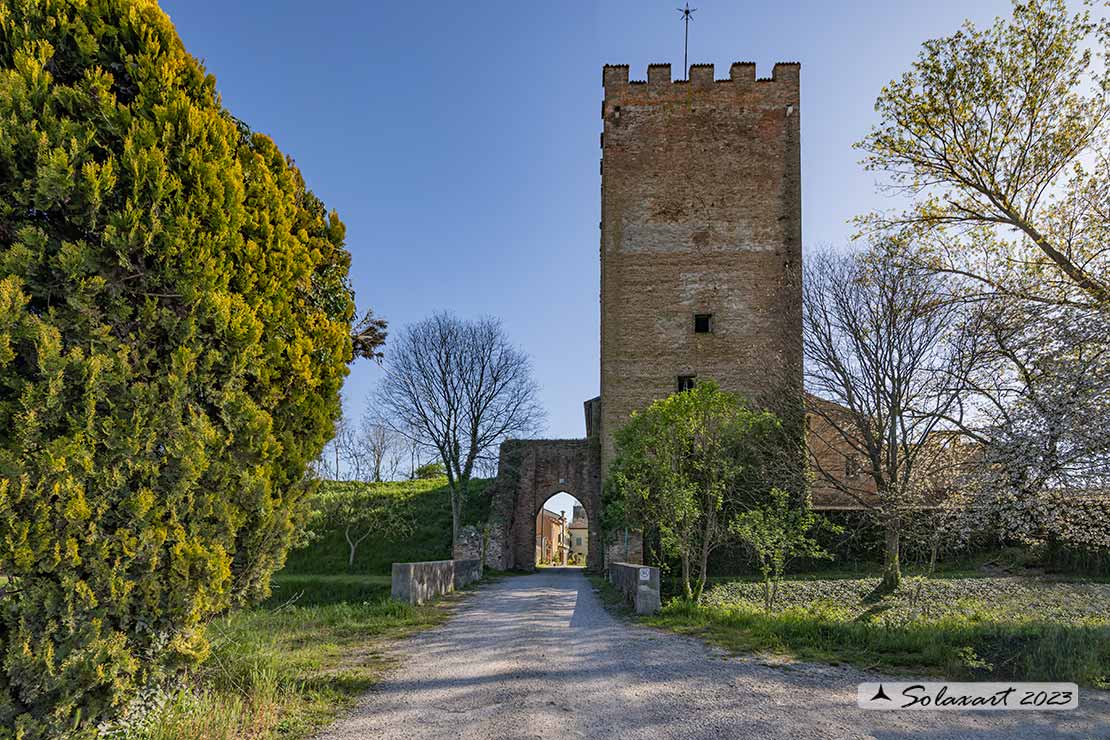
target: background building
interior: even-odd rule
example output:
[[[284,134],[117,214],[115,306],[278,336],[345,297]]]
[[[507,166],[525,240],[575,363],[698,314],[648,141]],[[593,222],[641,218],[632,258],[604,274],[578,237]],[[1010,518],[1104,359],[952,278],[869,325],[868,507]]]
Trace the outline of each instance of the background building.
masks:
[[[566,565],[569,554],[569,536],[565,512],[558,513],[552,512],[544,508],[537,514],[535,522],[535,563]]]
[[[568,527],[570,554],[571,563],[584,565],[587,561],[589,550],[589,534],[588,519],[583,506],[575,505],[573,511],[573,517]]]

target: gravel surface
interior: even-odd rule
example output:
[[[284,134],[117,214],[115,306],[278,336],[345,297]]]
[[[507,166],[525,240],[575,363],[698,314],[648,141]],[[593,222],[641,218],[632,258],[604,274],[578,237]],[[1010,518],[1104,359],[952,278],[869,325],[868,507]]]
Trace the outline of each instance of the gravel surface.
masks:
[[[881,678],[855,669],[807,664],[767,665],[754,658],[731,658],[697,640],[628,623],[607,614],[581,571],[553,569],[485,585],[465,600],[454,617],[443,625],[395,646],[402,663],[382,680],[351,713],[320,736],[324,740],[458,738],[474,739],[564,738],[875,738],[885,740],[980,738],[1015,740],[1030,738],[1110,738],[1110,694],[1081,689],[1079,710],[1054,712],[870,712],[855,707],[856,683]]]

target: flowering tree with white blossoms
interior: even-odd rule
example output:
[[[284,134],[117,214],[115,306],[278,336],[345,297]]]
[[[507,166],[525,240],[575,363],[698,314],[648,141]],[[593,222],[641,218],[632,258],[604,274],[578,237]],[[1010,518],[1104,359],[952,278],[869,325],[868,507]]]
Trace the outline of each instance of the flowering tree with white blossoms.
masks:
[[[1015,1],[1012,15],[982,29],[968,22],[953,35],[926,42],[911,70],[885,87],[875,106],[881,120],[859,144],[867,168],[887,174],[886,187],[910,201],[902,212],[870,214],[860,225],[918,248],[900,256],[910,264],[953,277],[953,300],[982,307],[972,330],[990,347],[983,365],[946,419],[974,442],[956,485],[972,500],[966,509],[977,517],[989,513],[1006,534],[1027,542],[1053,541],[1089,549],[1110,548],[1110,124],[1110,19],[1089,9],[1071,12],[1063,0]]]
[[[989,356],[972,382],[970,401],[978,405],[977,412],[957,421],[962,431],[977,443],[977,452],[970,460],[964,485],[978,494],[974,503],[990,508],[1004,532],[1026,542],[1052,541],[1088,549],[1110,548],[1110,324],[1103,312],[998,299],[985,314],[981,329],[989,333]]]

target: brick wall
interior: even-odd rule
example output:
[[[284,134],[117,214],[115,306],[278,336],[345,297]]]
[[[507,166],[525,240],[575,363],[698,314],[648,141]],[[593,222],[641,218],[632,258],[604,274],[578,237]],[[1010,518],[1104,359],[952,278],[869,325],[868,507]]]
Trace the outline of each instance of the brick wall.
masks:
[[[851,443],[842,432],[855,429],[846,409],[814,396],[809,396],[806,401],[810,409],[806,415],[806,440],[810,466],[814,473],[811,500],[815,509],[862,509],[861,502],[876,503],[874,480],[868,473],[869,462],[859,450],[859,445]],[[814,412],[817,407],[821,413]]]

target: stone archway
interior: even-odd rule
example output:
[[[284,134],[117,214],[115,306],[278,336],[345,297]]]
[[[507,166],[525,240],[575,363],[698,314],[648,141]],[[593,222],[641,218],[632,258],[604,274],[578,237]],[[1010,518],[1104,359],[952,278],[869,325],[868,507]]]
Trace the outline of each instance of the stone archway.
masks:
[[[495,545],[489,564],[502,569],[534,569],[535,519],[543,505],[552,496],[561,492],[569,493],[582,504],[586,512],[590,545],[587,558],[587,570],[600,573],[604,566],[602,535],[600,525],[601,503],[600,448],[595,437],[584,439],[560,440],[510,440],[501,446],[498,477],[494,485],[490,538]]]
[[[584,403],[587,437],[578,439],[534,440],[509,440],[501,444],[497,477],[489,491],[492,498],[490,516],[483,533],[472,527],[465,528],[454,548],[455,558],[478,558],[484,551],[486,565],[499,569],[533,570],[535,566],[535,518],[546,501],[556,493],[565,492],[577,499],[587,512],[589,544],[586,567],[588,572],[601,573],[609,562],[642,562],[642,544],[638,533],[624,531],[611,542],[605,536],[601,528],[602,494],[600,427],[600,398],[594,398]]]

